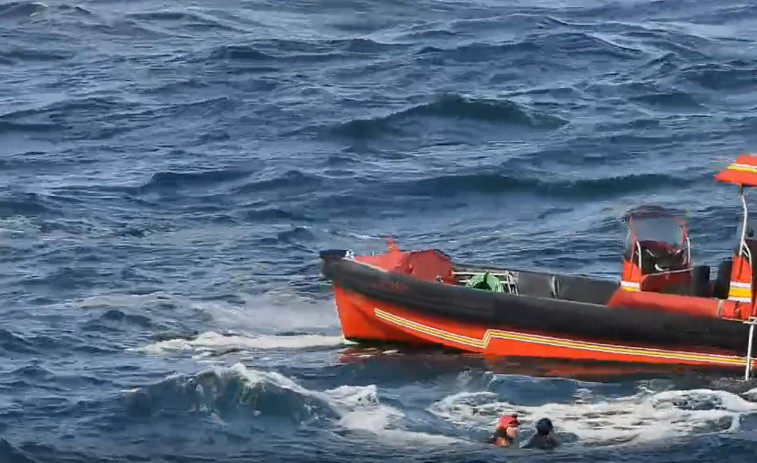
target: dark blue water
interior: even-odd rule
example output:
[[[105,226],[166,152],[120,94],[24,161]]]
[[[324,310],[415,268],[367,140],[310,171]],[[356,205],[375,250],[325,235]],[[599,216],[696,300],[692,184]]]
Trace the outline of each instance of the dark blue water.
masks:
[[[318,249],[343,246],[361,252],[383,250],[389,233],[404,247],[440,247],[459,259],[615,277],[619,274],[623,232],[617,217],[629,208],[648,201],[689,210],[695,260],[713,265],[731,250],[740,207],[734,188],[715,184],[711,176],[741,152],[757,149],[757,6],[733,0],[411,1],[104,1],[3,2],[0,11],[0,462],[423,461],[557,460],[562,461],[753,461],[757,451],[757,389],[724,374],[661,372],[621,377],[536,374],[541,364],[495,364],[453,354],[353,347],[342,342],[329,287],[319,280]],[[552,417],[567,444],[552,456],[517,449],[506,452],[479,444],[500,412],[518,411],[527,426],[543,415]]]

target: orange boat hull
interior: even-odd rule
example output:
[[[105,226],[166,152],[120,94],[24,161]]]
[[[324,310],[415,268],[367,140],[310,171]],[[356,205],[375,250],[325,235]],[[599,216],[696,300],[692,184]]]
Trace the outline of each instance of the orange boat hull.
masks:
[[[715,298],[646,292],[627,292],[616,282],[581,277],[500,269],[482,270],[455,263],[444,253],[434,250],[402,252],[392,245],[388,253],[355,257],[339,250],[322,252],[323,274],[333,282],[336,306],[345,338],[349,340],[439,346],[488,357],[511,358],[531,358],[656,365],[671,365],[745,369],[748,365],[757,366],[757,361],[747,359],[749,330],[744,321],[746,304]],[[494,274],[506,287],[484,290],[467,286],[466,275]]]
[[[556,337],[543,334],[514,331],[505,327],[487,328],[468,323],[417,314],[397,306],[389,304],[341,288],[335,287],[335,300],[345,339],[358,341],[365,340],[385,342],[397,342],[418,345],[438,345],[463,351],[498,357],[528,357],[635,363],[745,368],[747,360],[745,356],[736,356],[720,350],[696,351],[663,349],[586,341]],[[757,366],[753,358],[752,363]]]

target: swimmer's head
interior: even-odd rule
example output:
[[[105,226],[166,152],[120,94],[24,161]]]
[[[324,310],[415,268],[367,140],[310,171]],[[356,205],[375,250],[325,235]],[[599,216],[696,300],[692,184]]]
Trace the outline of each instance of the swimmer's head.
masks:
[[[507,438],[512,440],[516,438],[518,434],[518,428],[520,424],[517,417],[517,414],[513,414],[509,416],[501,416],[498,421],[497,426],[497,430],[498,434],[504,434]]]
[[[543,435],[547,435],[554,430],[554,426],[549,418],[541,418],[536,424],[536,430],[538,434]]]

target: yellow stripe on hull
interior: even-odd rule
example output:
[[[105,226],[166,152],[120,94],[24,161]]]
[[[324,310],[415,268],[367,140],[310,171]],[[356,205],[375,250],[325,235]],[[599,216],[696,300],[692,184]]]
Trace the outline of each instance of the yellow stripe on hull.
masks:
[[[631,347],[576,341],[537,335],[491,329],[486,330],[484,337],[480,339],[453,333],[416,322],[374,307],[374,314],[377,318],[402,328],[436,338],[483,350],[487,348],[493,339],[516,341],[557,347],[600,352],[611,354],[620,354],[632,356],[642,356],[681,361],[690,361],[738,366],[745,366],[747,361],[745,357],[683,352]]]

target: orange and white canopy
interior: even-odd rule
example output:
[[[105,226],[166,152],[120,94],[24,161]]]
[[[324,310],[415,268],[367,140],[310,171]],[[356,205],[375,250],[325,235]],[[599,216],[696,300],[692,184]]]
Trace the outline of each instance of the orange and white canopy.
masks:
[[[724,170],[715,175],[715,180],[744,187],[757,187],[757,155],[741,155]]]

